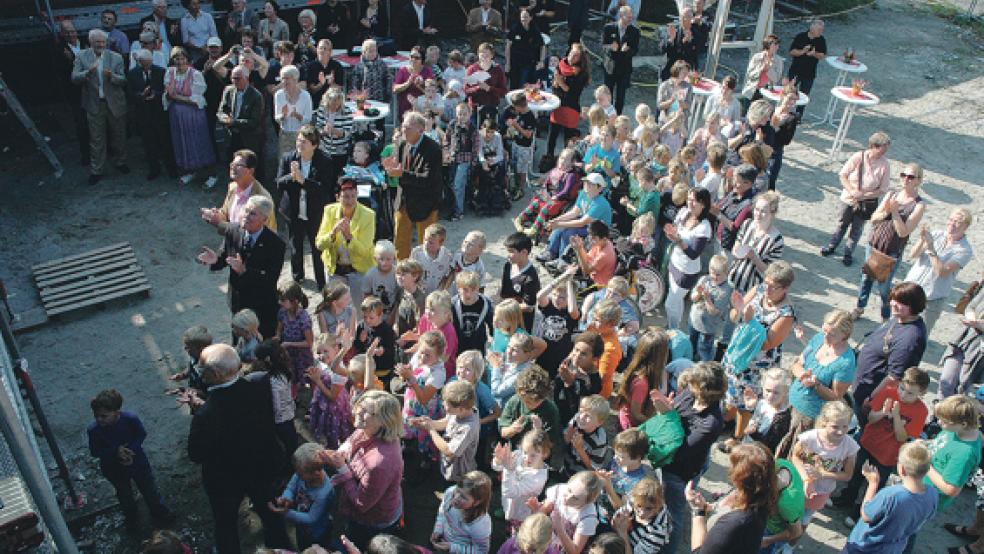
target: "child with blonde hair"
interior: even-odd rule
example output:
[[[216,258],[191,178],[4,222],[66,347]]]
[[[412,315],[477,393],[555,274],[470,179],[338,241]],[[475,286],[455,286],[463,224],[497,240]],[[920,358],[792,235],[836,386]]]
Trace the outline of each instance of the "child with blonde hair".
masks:
[[[445,417],[435,420],[425,416],[412,417],[409,423],[414,427],[429,433],[429,437],[441,456],[441,473],[447,481],[460,482],[465,474],[476,469],[476,455],[478,447],[480,431],[479,418],[475,410],[476,398],[475,388],[469,381],[457,380],[447,384],[441,391]]]
[[[519,375],[532,364],[536,353],[536,348],[533,337],[528,334],[515,333],[510,337],[506,351],[504,355],[496,352],[489,353],[487,357],[491,371],[491,387],[493,396],[500,407],[504,405],[515,393],[515,382]]]
[[[979,427],[979,410],[974,400],[962,395],[953,395],[937,403],[933,409],[942,431],[926,445],[932,454],[931,467],[924,481],[928,484],[932,484],[939,492],[939,510],[945,509],[955,500],[980,463],[982,442]]]
[[[792,452],[792,461],[802,478],[806,500],[802,524],[805,529],[816,512],[823,507],[839,481],[846,482],[851,478],[859,446],[848,433],[853,411],[844,401],[825,402],[817,419],[815,429],[800,434]]]
[[[650,168],[653,172],[657,179],[661,179],[668,175],[668,166],[672,158],[672,154],[668,146],[663,144],[658,144],[658,129],[656,129],[657,143],[653,150],[652,160],[650,164]],[[658,181],[658,189],[662,191],[662,182]]]
[[[352,431],[352,423],[348,393],[345,387],[348,380],[348,374],[342,363],[343,356],[351,346],[351,337],[340,334],[322,333],[315,337],[313,348],[317,362],[308,369],[307,375],[315,390],[309,409],[309,424],[312,435],[318,442],[330,448],[335,449],[346,440]]]
[[[493,334],[490,352],[505,353],[509,340],[516,333],[528,334],[527,330],[523,327],[524,322],[522,310],[518,301],[510,298],[503,301],[496,305],[493,315]]]
[[[430,438],[429,431],[415,429],[410,423],[411,417],[426,416],[432,419],[439,419],[443,414],[440,398],[440,391],[444,387],[447,376],[444,365],[446,342],[444,337],[439,331],[429,331],[422,334],[417,342],[416,350],[409,363],[397,366],[397,373],[405,385],[403,413],[404,427],[404,439],[416,439],[418,450],[421,454],[421,464],[425,469],[437,460],[437,451]]]
[[[231,322],[234,346],[242,362],[246,363],[255,360],[255,350],[262,337],[259,331],[259,320],[256,314],[253,310],[247,308],[235,313],[232,318]]]
[[[590,108],[598,107],[602,109],[606,119],[606,123],[613,123],[617,115],[616,109],[612,103],[612,93],[608,86],[604,85],[599,85],[593,92],[593,97],[595,101]]]
[[[675,156],[678,151],[686,144],[687,135],[686,122],[686,112],[682,110],[677,110],[659,129],[659,143],[667,146],[672,156]]]
[[[587,118],[589,126],[589,132],[584,140],[586,147],[601,142],[604,130],[608,126],[609,119],[604,109],[597,105],[592,105],[587,112]]]
[[[539,512],[525,518],[514,535],[507,540],[499,549],[498,554],[559,554],[558,550],[551,545],[552,533],[552,523],[549,517]]]
[[[654,123],[651,108],[647,103],[638,103],[635,109],[634,115],[637,125],[633,132],[633,138],[638,141],[641,139],[642,132],[646,129],[647,126]]]
[[[457,334],[453,322],[451,298],[447,291],[438,290],[429,294],[425,302],[425,310],[418,323],[416,333],[418,337],[430,331],[437,331],[441,333],[445,341],[445,350],[443,356],[443,363],[447,373],[446,377],[449,378],[454,374],[456,357],[458,352],[458,343]],[[411,354],[417,351],[417,344],[406,350]]]
[[[541,513],[548,514],[556,513],[560,518],[559,525],[555,525],[553,545],[560,551],[569,554],[581,554],[590,539],[596,534],[599,521],[599,512],[596,503],[602,489],[602,483],[594,471],[582,471],[572,476],[566,483],[551,486],[547,489],[544,503],[530,501],[531,508]]]
[[[468,350],[458,355],[456,362],[456,375],[453,379],[463,380],[472,384],[475,388],[480,427],[479,442],[477,460],[480,468],[487,468],[489,457],[491,453],[489,441],[495,437],[495,424],[501,413],[501,409],[494,399],[490,386],[482,380],[485,370],[486,362],[480,350]]]
[[[502,474],[502,504],[509,531],[513,534],[523,521],[531,515],[527,502],[530,498],[538,498],[545,486],[548,478],[547,462],[550,456],[551,446],[549,436],[541,429],[534,429],[524,434],[519,449],[510,451],[508,443],[499,443],[495,448],[492,469]]]
[[[452,262],[452,270],[447,279],[450,285],[449,292],[453,298],[458,292],[455,276],[463,272],[475,272],[481,281],[486,272],[484,264],[481,257],[487,245],[487,239],[485,233],[479,230],[473,230],[468,232],[462,242],[460,251],[454,255]],[[483,288],[480,283],[479,290]]]
[[[567,474],[572,475],[584,469],[593,471],[606,467],[611,454],[611,449],[608,443],[608,434],[605,428],[604,424],[610,412],[608,401],[600,395],[594,394],[581,399],[578,413],[568,423],[564,435],[564,440],[569,446],[565,460],[564,467]]]
[[[662,486],[656,477],[645,477],[637,482],[626,497],[626,503],[617,510],[612,520],[612,528],[630,545],[632,554],[659,554],[668,542],[672,525],[666,505]]]
[[[389,240],[383,239],[376,242],[374,249],[374,255],[375,265],[367,271],[362,280],[362,297],[375,296],[384,304],[384,320],[389,322],[391,316],[395,310],[398,298],[398,287],[395,270],[396,260],[396,252],[395,245]]]
[[[358,354],[349,361],[348,368],[350,389],[349,393],[350,401],[350,411],[357,404],[359,399],[367,392],[373,390],[379,390],[383,391],[387,390],[383,382],[375,375],[373,360],[372,356],[368,356],[365,354]]]
[[[423,243],[413,248],[410,255],[410,259],[417,261],[423,270],[423,274],[420,284],[426,295],[442,288],[442,284],[451,272],[451,266],[453,259],[453,255],[444,245],[447,239],[447,231],[445,227],[437,222],[428,226],[425,230]]]
[[[728,261],[724,255],[718,254],[711,257],[708,266],[708,274],[701,277],[690,294],[692,303],[689,316],[690,328],[690,340],[699,361],[713,361],[715,352],[715,342],[721,333],[730,309],[732,286],[727,279]]]

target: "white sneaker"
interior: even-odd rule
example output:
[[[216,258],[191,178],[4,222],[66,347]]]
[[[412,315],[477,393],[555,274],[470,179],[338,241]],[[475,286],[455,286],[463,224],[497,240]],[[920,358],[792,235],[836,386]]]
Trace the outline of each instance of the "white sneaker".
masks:
[[[216,176],[211,176],[206,180],[204,184],[204,188],[207,190],[211,190],[212,189],[216,186],[217,180]]]
[[[847,527],[853,528],[856,522],[852,517],[849,516],[845,517],[844,522]]]
[[[188,185],[191,181],[193,178],[193,174],[189,173],[189,174],[182,175],[179,179],[180,182],[184,185]]]

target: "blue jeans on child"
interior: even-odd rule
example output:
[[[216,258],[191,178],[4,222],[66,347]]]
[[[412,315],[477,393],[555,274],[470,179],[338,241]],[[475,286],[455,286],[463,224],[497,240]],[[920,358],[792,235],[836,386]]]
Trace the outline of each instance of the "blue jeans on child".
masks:
[[[715,353],[715,335],[702,333],[691,328],[690,337],[691,342],[698,361],[713,361]]]
[[[465,197],[468,181],[470,174],[470,163],[456,163],[452,165],[453,190],[455,197],[455,204],[454,215],[463,216],[464,212]]]
[[[554,258],[559,257],[567,248],[570,238],[574,236],[587,237],[587,227],[580,227],[578,228],[558,228],[553,230],[549,236],[548,243],[548,250]]]
[[[866,307],[873,287],[877,285],[879,295],[881,300],[880,313],[883,320],[889,318],[891,314],[889,302],[889,295],[891,288],[893,279],[899,265],[898,258],[900,257],[896,255],[896,262],[893,266],[887,279],[882,283],[877,283],[862,271],[861,283],[857,301],[857,307],[863,309]],[[865,262],[870,255],[871,249],[871,245],[865,245]]]

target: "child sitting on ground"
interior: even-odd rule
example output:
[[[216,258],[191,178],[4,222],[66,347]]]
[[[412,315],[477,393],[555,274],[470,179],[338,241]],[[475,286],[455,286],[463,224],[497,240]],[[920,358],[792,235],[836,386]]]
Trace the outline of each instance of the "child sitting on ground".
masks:
[[[414,247],[409,258],[416,261],[422,266],[423,274],[420,284],[426,295],[442,288],[442,283],[451,271],[451,264],[453,260],[453,255],[444,245],[447,238],[447,231],[443,225],[434,222],[426,228],[424,234],[424,244]]]
[[[569,476],[586,469],[593,471],[606,467],[611,451],[608,442],[608,435],[604,425],[610,410],[607,400],[599,395],[592,395],[582,399],[578,413],[568,422],[564,435],[564,442],[569,445],[565,459],[564,469]]]
[[[318,444],[309,442],[298,447],[293,454],[295,472],[281,495],[269,503],[269,509],[295,525],[295,529],[298,549],[305,549],[314,544],[326,544],[332,521],[330,509],[334,495],[334,489],[324,470],[324,465],[320,455],[323,450]]]
[[[137,414],[122,410],[123,396],[114,389],[102,390],[90,403],[94,421],[87,428],[88,442],[90,454],[99,460],[100,468],[103,475],[114,487],[119,504],[127,521],[133,521],[137,514],[137,505],[134,499],[131,482],[135,483],[154,520],[159,523],[167,524],[174,520],[174,514],[165,506],[155,483],[152,470],[142,446],[147,434]]]
[[[484,472],[472,471],[465,475],[460,484],[453,485],[445,490],[431,537],[431,544],[440,551],[488,553],[490,547],[492,522],[488,512],[491,496],[492,482]]]
[[[458,380],[449,383],[442,389],[441,394],[446,415],[442,419],[436,420],[423,416],[411,418],[410,423],[413,427],[428,432],[431,440],[441,456],[441,473],[446,480],[452,482],[460,482],[465,474],[476,469],[476,456],[480,431],[479,418],[475,409],[476,399],[475,389],[469,381]]]
[[[514,533],[523,521],[530,516],[530,510],[527,504],[528,500],[538,498],[545,486],[548,478],[548,470],[546,462],[549,460],[551,447],[549,439],[543,430],[534,429],[524,435],[519,448],[512,451],[506,443],[499,443],[495,448],[492,468],[501,473],[502,493],[502,503],[504,514],[510,534]]]

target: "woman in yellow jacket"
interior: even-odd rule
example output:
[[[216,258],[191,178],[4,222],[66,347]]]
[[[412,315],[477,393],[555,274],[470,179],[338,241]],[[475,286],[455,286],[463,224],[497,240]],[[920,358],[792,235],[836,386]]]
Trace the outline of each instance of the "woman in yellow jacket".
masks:
[[[376,215],[374,211],[358,202],[357,186],[353,180],[345,180],[340,184],[339,201],[325,206],[322,221],[315,240],[316,247],[321,250],[326,272],[330,279],[339,278],[346,281],[351,291],[352,305],[358,307],[361,302],[362,285],[361,280],[363,275],[376,264],[373,257]]]

